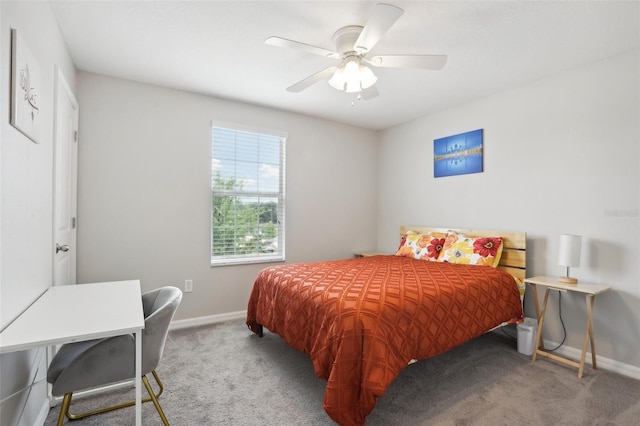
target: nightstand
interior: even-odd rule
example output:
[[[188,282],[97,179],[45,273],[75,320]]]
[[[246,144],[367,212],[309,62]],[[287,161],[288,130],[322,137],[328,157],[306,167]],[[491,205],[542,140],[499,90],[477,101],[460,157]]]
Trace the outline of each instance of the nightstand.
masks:
[[[536,313],[538,320],[538,328],[532,357],[532,361],[535,361],[537,355],[543,356],[578,368],[578,377],[582,378],[588,343],[590,342],[592,358],[592,367],[596,369],[596,355],[593,330],[593,309],[596,295],[604,292],[610,289],[608,285],[591,284],[580,282],[576,284],[569,284],[560,282],[556,277],[537,276],[525,279],[524,282],[530,285],[532,289],[534,298]],[[587,320],[581,356],[579,363],[572,360],[546,351],[544,347],[542,332],[542,328],[550,290],[555,290],[582,293],[586,295]],[[540,310],[537,292],[537,286],[545,287],[545,292],[542,307]]]
[[[384,253],[376,251],[361,251],[363,252],[358,252],[354,253],[354,257],[358,258],[359,257],[368,257],[380,255],[387,255],[387,253]]]

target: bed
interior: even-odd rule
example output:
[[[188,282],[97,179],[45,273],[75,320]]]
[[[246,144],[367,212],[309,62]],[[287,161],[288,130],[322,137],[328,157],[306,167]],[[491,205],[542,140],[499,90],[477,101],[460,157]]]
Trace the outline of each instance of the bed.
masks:
[[[403,226],[400,230],[400,246],[394,255],[378,255],[332,261],[278,265],[262,269],[256,279],[248,302],[247,325],[255,333],[262,336],[264,327],[280,336],[288,345],[309,355],[316,375],[327,380],[323,406],[328,415],[341,426],[361,425],[390,384],[408,364],[440,354],[501,325],[522,320],[522,300],[526,261],[526,233]]]

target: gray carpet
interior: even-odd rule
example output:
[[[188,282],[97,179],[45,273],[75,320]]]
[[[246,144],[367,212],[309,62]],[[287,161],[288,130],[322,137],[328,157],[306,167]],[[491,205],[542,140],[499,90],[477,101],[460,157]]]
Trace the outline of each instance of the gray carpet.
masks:
[[[392,384],[367,419],[367,426],[404,425],[638,425],[640,418],[640,381],[602,370],[585,367],[584,378],[578,379],[576,369],[543,358],[531,363],[530,358],[517,352],[515,341],[495,331],[439,356],[408,366]],[[262,340],[249,332],[242,321],[237,321],[170,332],[158,373],[165,383],[165,392],[159,399],[171,424],[175,426],[208,425],[260,426],[271,425],[335,425],[324,412],[322,405],[325,382],[314,375],[310,359],[305,355],[289,347],[276,335],[266,332]],[[134,407],[73,422],[77,426],[134,425]],[[79,399],[75,403],[80,409],[93,407],[97,403],[133,398],[133,391],[120,390],[98,397]],[[144,425],[162,425],[152,403],[145,403],[142,411]],[[45,425],[55,425],[59,406],[50,411]]]

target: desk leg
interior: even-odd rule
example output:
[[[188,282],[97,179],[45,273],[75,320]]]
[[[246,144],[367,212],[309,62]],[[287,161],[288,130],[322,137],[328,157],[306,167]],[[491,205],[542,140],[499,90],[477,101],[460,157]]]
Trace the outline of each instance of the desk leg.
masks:
[[[135,332],[135,376],[134,380],[135,386],[135,400],[136,426],[141,426],[141,382],[142,360],[142,330]]]
[[[547,287],[545,291],[544,299],[541,312],[539,308],[537,300],[537,292],[536,287],[534,284],[531,289],[533,289],[536,307],[536,313],[538,317],[538,326],[534,348],[532,357],[532,361],[536,360],[538,349],[542,339],[542,330],[545,313],[546,311],[549,294],[549,288]],[[542,347],[544,351],[544,345],[542,341]]]
[[[586,294],[587,319],[587,323],[584,337],[581,357],[579,366],[578,377],[581,378],[583,373],[584,365],[586,356],[587,346],[590,341],[591,346],[592,360],[592,367],[596,370],[596,356],[594,339],[593,332],[593,308],[595,301],[595,295],[590,294]]]

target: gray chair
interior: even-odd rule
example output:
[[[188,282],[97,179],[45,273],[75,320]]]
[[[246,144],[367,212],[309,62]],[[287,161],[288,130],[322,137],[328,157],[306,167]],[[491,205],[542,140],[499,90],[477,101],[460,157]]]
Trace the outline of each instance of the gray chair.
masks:
[[[48,382],[52,384],[52,394],[57,397],[64,394],[57,425],[62,425],[65,416],[73,420],[134,405],[136,401],[130,401],[120,404],[80,414],[69,414],[69,409],[73,392],[135,378],[135,340],[132,334],[120,336],[66,344],[62,345],[50,364],[47,375]],[[182,293],[179,288],[167,286],[142,294],[143,311],[145,318],[145,328],[142,333],[142,380],[149,394],[149,398],[143,398],[144,403],[152,400],[164,424],[169,425],[158,399],[164,388],[155,370],[161,360],[170,323],[181,301]],[[151,372],[159,387],[159,392],[155,394],[146,376]]]

